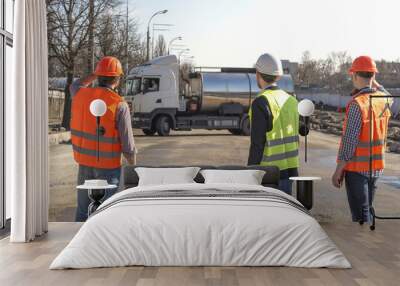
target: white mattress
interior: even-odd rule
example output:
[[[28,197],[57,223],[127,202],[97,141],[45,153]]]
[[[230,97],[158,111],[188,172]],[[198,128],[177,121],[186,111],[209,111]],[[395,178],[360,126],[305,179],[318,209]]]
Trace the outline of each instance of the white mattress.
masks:
[[[68,245],[51,264],[50,269],[106,267],[135,265],[156,266],[277,266],[351,268],[350,264],[344,256],[313,217],[291,205],[276,201],[256,198],[214,197],[153,198],[136,200],[125,200],[115,203],[120,198],[137,192],[175,190],[203,191],[213,188],[223,191],[256,190],[266,191],[298,203],[294,198],[274,189],[260,186],[221,184],[187,184],[175,185],[140,187],[129,189],[115,195],[102,204],[100,211],[86,222]]]

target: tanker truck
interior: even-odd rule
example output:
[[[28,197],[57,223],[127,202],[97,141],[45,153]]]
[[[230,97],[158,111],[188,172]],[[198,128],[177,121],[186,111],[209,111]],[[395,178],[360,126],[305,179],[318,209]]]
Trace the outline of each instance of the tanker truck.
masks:
[[[133,127],[141,129],[145,135],[152,135],[156,133],[160,136],[168,136],[171,130],[189,130],[196,129],[219,130],[227,130],[236,135],[250,135],[250,129],[248,113],[250,104],[259,92],[256,80],[255,69],[249,68],[196,68],[186,73],[180,72],[179,64],[175,55],[171,55],[153,59],[145,64],[131,69],[127,77],[127,91],[125,98],[133,113],[132,120]],[[290,75],[284,75],[278,83],[279,87],[289,93],[294,94],[294,85]]]

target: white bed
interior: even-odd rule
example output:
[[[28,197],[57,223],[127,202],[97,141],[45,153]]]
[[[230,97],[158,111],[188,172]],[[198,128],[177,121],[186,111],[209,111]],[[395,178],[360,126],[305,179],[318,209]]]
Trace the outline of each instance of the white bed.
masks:
[[[194,183],[159,186],[145,186],[132,188],[119,193],[102,204],[96,214],[89,218],[69,244],[51,264],[50,269],[108,267],[135,265],[154,266],[276,266],[311,267],[350,268],[350,263],[327,235],[315,219],[306,212],[295,199],[276,189],[260,186],[232,184],[200,184]],[[165,191],[176,195],[163,197]],[[229,194],[225,196],[214,195],[216,192]],[[191,196],[190,193],[198,193],[202,196]],[[158,193],[162,196],[154,197]]]

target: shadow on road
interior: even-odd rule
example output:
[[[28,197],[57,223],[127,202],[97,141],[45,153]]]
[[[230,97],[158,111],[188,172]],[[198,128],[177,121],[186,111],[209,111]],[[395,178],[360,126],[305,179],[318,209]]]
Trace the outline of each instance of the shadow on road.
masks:
[[[134,137],[150,137],[148,138],[155,137],[163,138],[174,137],[229,137],[247,137],[245,136],[229,134],[174,134],[167,136],[159,136],[157,135],[151,136],[140,134],[134,134]]]

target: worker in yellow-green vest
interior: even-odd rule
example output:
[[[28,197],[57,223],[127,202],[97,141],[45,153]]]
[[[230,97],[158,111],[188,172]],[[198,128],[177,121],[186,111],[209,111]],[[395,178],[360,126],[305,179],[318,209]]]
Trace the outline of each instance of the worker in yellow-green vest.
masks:
[[[261,91],[252,103],[249,113],[251,128],[251,142],[248,161],[248,165],[277,166],[280,170],[280,176],[279,189],[288,194],[292,194],[292,183],[288,177],[298,176],[299,158],[299,129],[304,133],[309,132],[304,127],[300,129],[299,122],[298,103],[296,98],[282,90],[278,87],[277,82],[283,74],[281,61],[272,55],[266,53],[260,56],[256,64],[256,76],[258,85]]]

